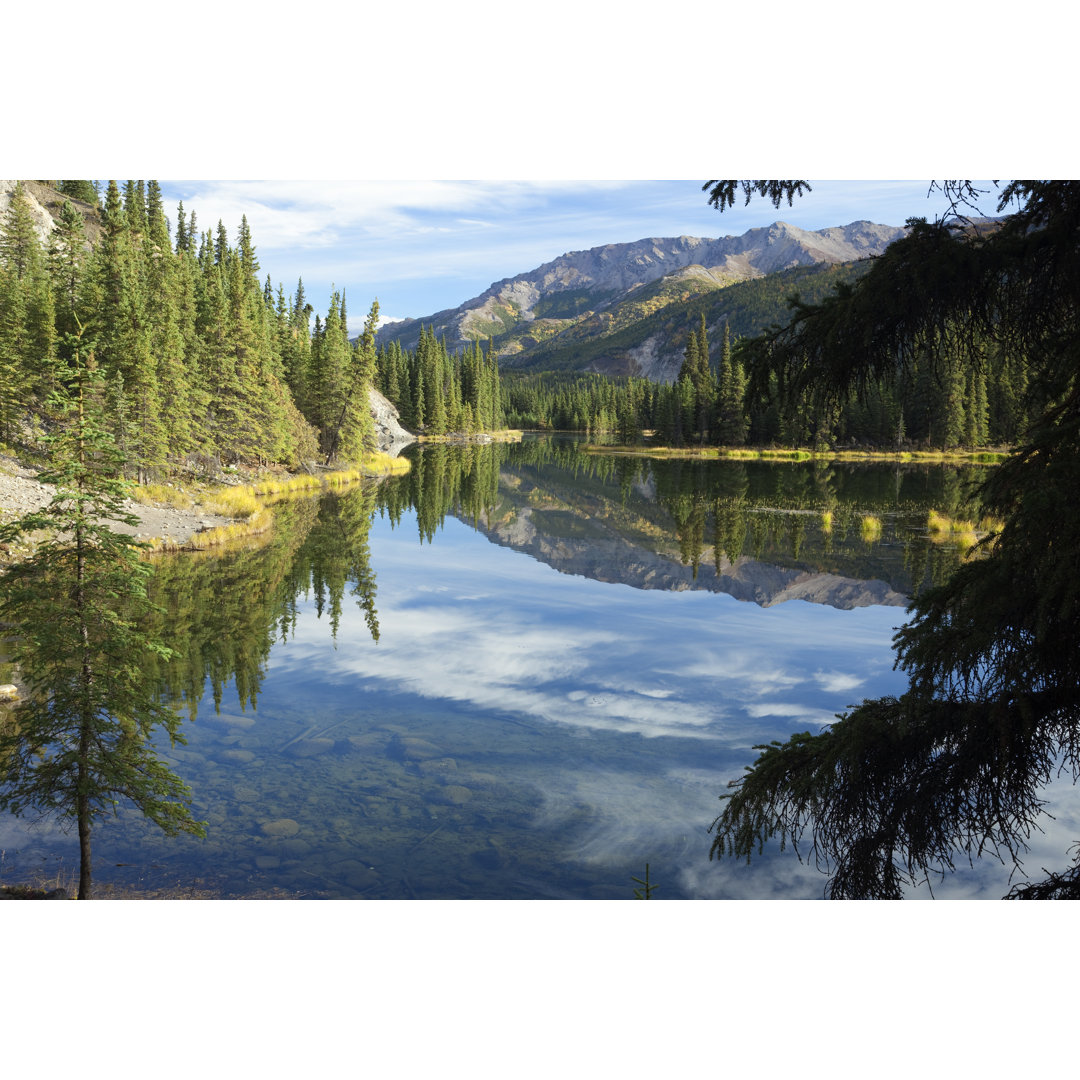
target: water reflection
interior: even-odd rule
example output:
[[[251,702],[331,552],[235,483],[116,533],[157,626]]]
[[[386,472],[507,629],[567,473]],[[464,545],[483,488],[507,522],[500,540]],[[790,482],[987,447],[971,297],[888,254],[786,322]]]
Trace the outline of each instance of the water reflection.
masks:
[[[934,543],[925,525],[931,507],[952,517],[979,517],[974,491],[985,467],[671,460],[585,455],[571,441],[533,440],[522,445],[492,448],[486,469],[471,468],[459,485],[447,480],[446,446],[420,454],[417,475],[393,481],[380,497],[398,505],[407,500],[417,507],[425,537],[450,513],[479,527],[492,541],[523,551],[563,572],[643,588],[720,590],[765,606],[796,598],[847,608],[875,604],[902,606],[923,587],[944,580],[965,554],[966,545]],[[440,499],[427,498],[433,487],[424,476],[438,476]],[[879,531],[866,531],[867,520],[878,520]]]
[[[206,841],[164,840],[127,811],[100,831],[98,880],[138,884],[204,882],[231,896],[279,889],[296,896],[359,898],[628,898],[646,860],[664,898],[821,895],[822,878],[785,856],[746,867],[708,863],[708,829],[726,782],[753,759],[752,745],[826,723],[856,700],[899,690],[889,645],[904,596],[961,557],[957,551],[932,546],[920,526],[930,505],[955,515],[968,497],[960,471],[707,463],[587,456],[568,442],[533,440],[519,446],[431,447],[416,453],[412,473],[336,495],[282,505],[270,541],[248,552],[164,559],[155,582],[163,635],[182,657],[147,673],[191,714],[188,746],[162,752],[194,790],[197,814],[211,823]],[[64,852],[63,838],[4,821],[0,828],[9,874]],[[858,523],[869,513],[882,518],[881,537],[865,540]],[[825,603],[780,603],[796,595]]]

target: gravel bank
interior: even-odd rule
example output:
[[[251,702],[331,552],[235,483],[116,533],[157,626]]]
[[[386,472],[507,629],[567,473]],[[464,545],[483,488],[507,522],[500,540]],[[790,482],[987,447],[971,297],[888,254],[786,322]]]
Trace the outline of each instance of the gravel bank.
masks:
[[[181,545],[186,544],[200,531],[230,523],[230,519],[222,516],[168,507],[148,506],[127,499],[125,507],[139,518],[139,524],[131,526],[115,522],[110,525],[115,531],[142,539],[170,539]],[[7,456],[0,456],[0,522],[8,521],[45,506],[53,498],[54,488],[36,480],[36,471]]]

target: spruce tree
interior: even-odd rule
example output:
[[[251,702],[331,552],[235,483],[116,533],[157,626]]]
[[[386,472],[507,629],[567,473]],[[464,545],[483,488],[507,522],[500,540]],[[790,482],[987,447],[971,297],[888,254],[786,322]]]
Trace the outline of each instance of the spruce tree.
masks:
[[[375,335],[378,323],[379,306],[377,300],[372,305],[356,348],[351,353],[348,375],[339,418],[332,434],[332,441],[327,454],[327,464],[336,456],[356,463],[375,449],[375,430],[369,402],[369,390],[373,384],[375,368]]]
[[[67,197],[77,199],[93,206],[98,206],[98,193],[93,181],[87,180],[61,180],[58,185],[59,192]]]
[[[157,757],[150,743],[156,730],[163,729],[173,742],[183,742],[178,713],[162,702],[138,665],[142,656],[168,654],[167,648],[140,630],[139,617],[147,608],[146,581],[150,566],[140,559],[136,541],[111,529],[108,522],[135,523],[122,506],[127,491],[115,442],[105,429],[101,405],[101,375],[90,352],[83,360],[78,342],[70,342],[71,363],[62,363],[52,404],[57,428],[48,439],[50,466],[40,479],[56,485],[56,494],[46,507],[0,528],[0,543],[45,532],[32,557],[8,568],[0,578],[0,615],[13,630],[13,654],[30,695],[17,709],[16,722],[0,731],[0,760],[5,762],[0,807],[21,816],[32,811],[77,825],[80,853],[79,900],[92,897],[92,828],[96,819],[113,814],[121,803],[131,803],[170,835],[186,832],[204,836],[204,826],[190,814],[190,791]]]
[[[0,288],[0,378],[0,429],[12,433],[17,415],[34,409],[49,392],[48,372],[56,351],[55,306],[52,285],[43,251],[35,229],[29,200],[21,183],[16,186],[6,217],[0,228],[0,271],[6,280]]]
[[[719,375],[717,439],[722,446],[742,446],[746,440],[747,426],[745,408],[746,380],[742,365],[732,350],[729,325],[725,322]]]
[[[989,852],[1017,868],[1046,808],[1044,788],[1055,776],[1080,774],[1080,598],[1076,584],[1076,553],[1080,548],[1080,518],[1066,509],[1080,486],[1080,247],[1080,185],[1075,181],[1012,181],[1001,192],[997,212],[1016,206],[997,228],[975,233],[961,222],[912,220],[907,235],[888,247],[856,285],[814,306],[798,304],[789,327],[769,331],[749,349],[755,385],[774,378],[824,404],[859,394],[880,380],[892,382],[917,359],[939,372],[945,392],[984,363],[987,343],[1026,360],[1028,380],[1023,402],[1030,418],[1019,446],[989,474],[979,493],[984,510],[1003,522],[948,578],[919,593],[893,641],[908,684],[902,695],[863,701],[818,733],[802,732],[768,745],[738,782],[716,823],[712,852],[748,858],[773,837],[809,854],[830,876],[826,891],[835,898],[901,898],[905,891]],[[1070,867],[1039,882],[1014,885],[1009,898],[1080,898],[1080,863],[1073,854]],[[978,194],[969,182],[946,182],[946,193],[962,207]],[[723,201],[736,182],[719,182],[713,191]]]

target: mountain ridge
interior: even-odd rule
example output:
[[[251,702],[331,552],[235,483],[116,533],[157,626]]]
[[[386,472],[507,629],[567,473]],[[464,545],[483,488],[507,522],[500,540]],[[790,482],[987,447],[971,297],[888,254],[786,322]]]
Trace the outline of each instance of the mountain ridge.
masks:
[[[907,230],[862,220],[811,232],[781,221],[736,235],[713,239],[687,236],[643,239],[568,252],[523,273],[493,282],[482,294],[430,316],[387,324],[379,330],[378,343],[384,346],[395,340],[405,349],[416,348],[422,326],[430,327],[455,352],[479,339],[492,338],[501,363],[527,367],[528,356],[539,345],[589,319],[612,311],[643,289],[658,282],[671,283],[667,291],[673,299],[682,297],[681,284],[690,283],[703,292],[797,267],[849,263],[877,255]],[[605,328],[602,319],[595,328],[602,334]]]

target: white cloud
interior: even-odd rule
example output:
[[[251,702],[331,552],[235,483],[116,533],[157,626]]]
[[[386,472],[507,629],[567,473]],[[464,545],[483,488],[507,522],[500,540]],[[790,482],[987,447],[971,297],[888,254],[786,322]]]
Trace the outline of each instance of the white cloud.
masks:
[[[232,236],[245,213],[258,248],[324,248],[346,239],[391,239],[400,242],[436,231],[449,233],[491,228],[490,214],[519,215],[540,210],[553,195],[611,190],[625,186],[626,182],[446,181],[439,180],[327,181],[250,180],[242,181],[168,182],[162,185],[171,197],[184,200],[186,210],[195,209],[201,230],[213,229],[220,218]],[[483,219],[462,216],[473,210],[483,210],[490,216]]]
[[[835,713],[810,707],[803,703],[781,702],[771,702],[765,704],[747,705],[746,710],[747,714],[754,718],[776,717],[797,720],[801,723],[811,723],[819,725],[825,725],[833,723],[836,718]]]
[[[846,693],[862,685],[866,680],[855,675],[834,671],[819,671],[814,674],[815,681],[826,691],[830,693]]]

